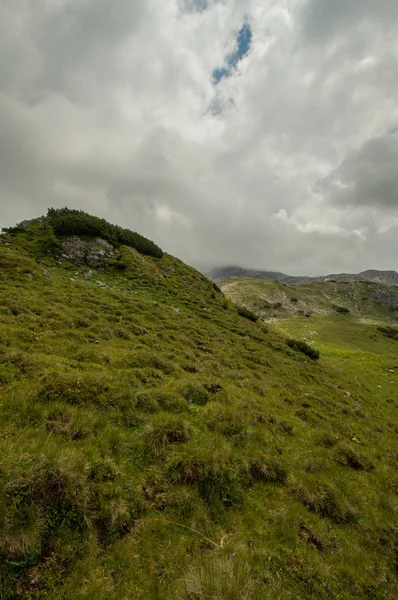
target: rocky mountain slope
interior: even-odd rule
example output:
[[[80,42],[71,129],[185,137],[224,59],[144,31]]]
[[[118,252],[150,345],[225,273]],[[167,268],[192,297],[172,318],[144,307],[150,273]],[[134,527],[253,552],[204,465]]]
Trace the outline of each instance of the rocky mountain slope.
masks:
[[[290,276],[283,273],[270,271],[252,270],[234,266],[228,266],[214,269],[207,275],[210,279],[216,282],[224,281],[232,277],[243,277],[283,282],[289,284],[297,285],[315,282],[368,282],[379,283],[390,286],[398,286],[398,273],[395,271],[389,271],[367,270],[357,274],[350,274],[342,273],[316,277],[300,276]]]
[[[121,600],[169,600],[360,599],[395,600],[398,583],[397,506],[397,401],[394,375],[397,341],[370,325],[366,331],[366,352],[373,360],[369,378],[353,377],[353,372],[321,355],[319,360],[309,359],[306,346],[289,340],[269,326],[251,320],[202,275],[139,236],[97,221],[66,212],[63,233],[57,233],[48,217],[26,223],[0,237],[0,597],[5,600]],[[108,239],[94,234],[100,226]]]
[[[335,280],[327,282],[314,282],[296,285],[273,281],[267,281],[259,279],[235,277],[219,283],[222,290],[231,300],[248,308],[253,311],[263,320],[270,320],[294,317],[304,315],[308,317],[314,314],[330,315],[335,314],[350,314],[358,319],[367,318],[395,321],[398,319],[398,288],[371,282],[339,282]]]

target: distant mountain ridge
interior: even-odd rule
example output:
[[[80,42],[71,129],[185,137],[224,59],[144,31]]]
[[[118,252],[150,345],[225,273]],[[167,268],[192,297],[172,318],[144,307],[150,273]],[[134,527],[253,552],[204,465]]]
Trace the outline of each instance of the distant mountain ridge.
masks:
[[[247,269],[236,266],[225,266],[227,267],[215,268],[206,276],[215,282],[223,281],[232,277],[244,277],[283,282],[297,285],[302,284],[307,284],[313,282],[367,282],[378,283],[391,286],[398,286],[398,273],[394,271],[366,270],[358,274],[352,274],[342,273],[316,277],[302,276],[290,276],[280,272]]]

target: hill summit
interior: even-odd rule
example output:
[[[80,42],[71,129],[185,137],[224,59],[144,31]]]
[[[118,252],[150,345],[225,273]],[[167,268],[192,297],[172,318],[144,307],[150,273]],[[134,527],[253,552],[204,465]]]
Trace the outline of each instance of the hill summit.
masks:
[[[378,387],[373,379],[363,381],[303,341],[287,337],[261,322],[249,309],[231,303],[213,282],[140,235],[78,211],[51,209],[46,216],[11,227],[0,236],[0,593],[2,599],[176,600],[353,599],[395,599],[398,584],[397,471],[397,396],[392,394],[396,362],[374,364],[374,372],[391,383]],[[382,350],[392,362],[397,342],[393,336],[368,326],[372,357]]]

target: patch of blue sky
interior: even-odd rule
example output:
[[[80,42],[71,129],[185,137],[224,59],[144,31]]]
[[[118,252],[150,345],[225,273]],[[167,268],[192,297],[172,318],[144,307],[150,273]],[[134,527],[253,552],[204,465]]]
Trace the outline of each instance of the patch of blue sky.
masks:
[[[182,11],[186,13],[203,12],[213,7],[217,4],[225,1],[223,0],[179,0],[180,7]]]
[[[214,69],[213,74],[213,80],[216,86],[223,78],[230,77],[239,63],[248,53],[251,47],[252,39],[252,31],[249,24],[245,23],[239,31],[237,35],[236,48],[233,53],[232,53],[226,57],[224,66]]]

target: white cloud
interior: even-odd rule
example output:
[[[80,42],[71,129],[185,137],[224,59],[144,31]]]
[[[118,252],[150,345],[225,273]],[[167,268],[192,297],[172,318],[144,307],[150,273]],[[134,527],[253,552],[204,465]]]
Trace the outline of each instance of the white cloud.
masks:
[[[43,213],[47,207],[68,205],[85,209],[149,235],[168,251],[203,267],[226,263],[310,273],[396,267],[397,190],[397,137],[385,133],[398,127],[398,45],[393,25],[398,15],[396,2],[303,0],[227,0],[190,3],[192,10],[177,0],[36,0],[32,3],[18,0],[0,5],[0,222],[5,225]],[[213,87],[212,74],[234,47],[237,32],[248,18],[253,34],[251,51],[238,65],[236,74]]]

